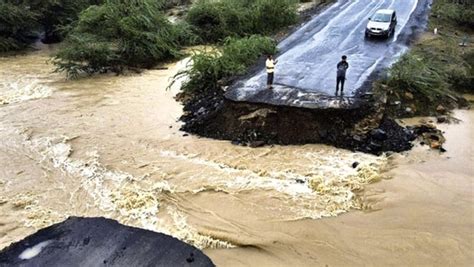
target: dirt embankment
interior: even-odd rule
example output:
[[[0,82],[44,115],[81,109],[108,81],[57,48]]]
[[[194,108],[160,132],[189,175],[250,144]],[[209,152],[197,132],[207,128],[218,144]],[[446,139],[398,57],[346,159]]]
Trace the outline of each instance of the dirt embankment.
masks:
[[[329,109],[317,110],[284,106],[278,106],[230,101],[224,98],[221,92],[214,92],[194,99],[185,101],[184,114],[182,119],[185,123],[182,129],[187,132],[207,137],[224,140],[230,140],[235,144],[255,147],[260,146],[278,144],[283,145],[317,143],[331,144],[337,147],[377,154],[386,151],[393,151],[398,152],[408,150],[412,147],[411,141],[415,139],[414,131],[400,126],[393,120],[385,116],[383,102],[372,99],[357,109]]]

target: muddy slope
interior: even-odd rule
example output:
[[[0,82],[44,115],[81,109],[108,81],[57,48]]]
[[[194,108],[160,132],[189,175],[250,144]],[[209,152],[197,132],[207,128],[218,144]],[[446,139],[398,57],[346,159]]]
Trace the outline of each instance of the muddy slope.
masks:
[[[415,137],[412,131],[400,126],[392,120],[384,116],[384,103],[373,98],[367,99],[366,104],[356,109],[323,109],[319,110],[239,102],[235,102],[225,99],[220,92],[215,92],[187,102],[184,108],[185,112],[182,119],[185,123],[181,130],[194,134],[211,138],[234,141],[233,143],[242,145],[257,146],[277,144],[285,145],[315,143],[331,144],[337,147],[376,154],[386,151],[398,152],[408,150],[412,147],[411,142]]]

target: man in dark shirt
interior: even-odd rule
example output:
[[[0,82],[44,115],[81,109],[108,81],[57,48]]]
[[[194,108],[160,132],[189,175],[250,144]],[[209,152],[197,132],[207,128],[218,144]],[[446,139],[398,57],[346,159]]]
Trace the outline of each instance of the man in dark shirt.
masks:
[[[347,56],[343,55],[342,58],[342,59],[337,65],[337,79],[336,92],[336,96],[338,95],[339,89],[339,85],[341,85],[341,95],[343,94],[345,81],[346,79],[346,72],[349,67],[349,65],[347,61]]]

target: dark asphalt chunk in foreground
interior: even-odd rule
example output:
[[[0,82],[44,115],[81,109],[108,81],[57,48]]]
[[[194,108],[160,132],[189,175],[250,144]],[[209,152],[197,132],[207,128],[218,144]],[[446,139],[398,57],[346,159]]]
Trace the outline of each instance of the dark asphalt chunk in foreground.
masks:
[[[313,18],[279,44],[278,62],[275,72],[275,90],[264,93],[266,74],[263,68],[249,76],[233,84],[227,91],[225,95],[229,100],[311,108],[348,108],[348,103],[358,103],[352,98],[364,84],[372,73],[382,67],[386,67],[407,49],[406,41],[415,30],[424,28],[429,7],[429,0],[357,0],[353,1],[345,0],[340,1]],[[388,39],[365,39],[364,34],[368,18],[379,9],[395,9],[398,17],[398,23],[395,34]],[[344,98],[334,96],[336,84],[336,65],[344,54],[348,56],[350,67],[348,71]]]
[[[124,226],[113,220],[102,218],[82,218],[72,217],[63,222],[41,230],[19,242],[11,245],[0,252],[0,266],[65,266],[69,267],[78,266],[191,266],[201,267],[214,266],[211,260],[196,248],[167,235],[136,228]]]

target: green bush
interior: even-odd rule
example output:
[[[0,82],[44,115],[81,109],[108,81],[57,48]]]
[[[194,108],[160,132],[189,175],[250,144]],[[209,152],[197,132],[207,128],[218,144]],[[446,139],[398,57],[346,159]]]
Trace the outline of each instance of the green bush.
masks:
[[[102,0],[45,0],[41,1],[31,1],[32,3],[31,8],[37,12],[39,17],[39,24],[41,24],[44,35],[43,42],[48,43],[54,43],[62,41],[67,33],[67,26],[75,22],[78,18],[80,13],[91,5],[98,5],[102,3]]]
[[[102,6],[93,6],[82,12],[77,25],[73,28],[59,52],[53,59],[58,71],[65,71],[69,77],[76,77],[82,73],[90,74],[100,72],[112,71],[118,73],[127,68],[149,68],[164,60],[180,57],[180,44],[184,43],[189,36],[182,32],[184,27],[171,24],[161,12],[162,2],[154,0],[135,0],[131,1],[115,0],[106,0]]]
[[[192,27],[186,22],[185,21],[181,21],[174,24],[174,30],[176,37],[176,41],[179,45],[184,46],[190,46],[198,44],[202,42],[200,37],[199,36],[195,34]]]
[[[466,53],[463,57],[466,63],[466,70],[465,75],[464,75],[460,78],[454,79],[454,84],[453,86],[457,89],[470,93],[474,93],[474,51],[470,51],[469,53]]]
[[[389,71],[388,85],[392,88],[396,89],[413,91],[419,95],[422,95],[426,97],[430,100],[434,100],[439,95],[447,94],[449,86],[447,82],[448,76],[439,65],[409,53],[401,57],[398,62],[391,67]]]
[[[293,24],[297,21],[297,15],[295,1],[289,0],[256,0],[252,6],[251,5],[251,10],[255,11],[251,13],[254,23],[254,33],[265,34],[274,32],[286,26]]]
[[[204,42],[217,42],[223,40],[229,36],[246,36],[254,34],[270,34],[294,23],[297,21],[296,0],[242,0],[238,1],[234,0],[223,0],[219,1],[205,0],[198,0],[192,7],[186,17],[186,21],[193,26],[197,34],[201,37]]]
[[[438,113],[437,109],[439,105],[449,109],[465,105],[466,101],[457,93],[474,89],[473,68],[473,57],[472,50],[468,47],[458,46],[464,36],[469,35],[471,31],[467,26],[468,21],[464,19],[466,12],[472,12],[472,3],[468,0],[438,0],[433,2],[433,16],[430,21],[430,28],[442,27],[439,35],[433,35],[428,33],[416,43],[407,54],[401,57],[389,70],[389,76],[385,82],[388,87],[389,102],[400,102],[404,105],[387,106],[388,110],[397,115],[407,116],[407,106],[417,115],[432,115]]]
[[[391,75],[389,84],[393,89],[408,90],[413,90],[431,98],[436,95],[444,95],[454,91],[465,91],[473,86],[472,81],[474,64],[471,52],[464,53],[463,48],[459,46],[460,38],[453,38],[449,34],[435,38],[427,38],[415,45],[409,53],[401,58],[390,70]]]
[[[89,34],[83,34],[79,35],[75,34],[71,34],[67,38],[57,55],[53,58],[53,62],[56,66],[56,72],[66,72],[69,78],[76,78],[83,73],[91,74],[99,72],[104,72],[108,70],[114,71],[120,73],[123,68],[124,63],[118,54],[115,46],[114,48],[106,38],[99,38],[95,35]]]
[[[436,0],[433,6],[433,14],[441,19],[454,21],[456,23],[460,26],[465,26],[472,29],[474,26],[474,2],[471,0],[464,1],[442,0]]]
[[[187,15],[186,20],[189,24],[193,26],[198,36],[207,42],[215,42],[219,40],[224,37],[226,25],[221,11],[219,7],[220,3],[214,3],[206,1],[200,1],[190,9]]]
[[[103,0],[28,0],[24,1],[4,0],[0,4],[0,52],[4,52],[23,49],[36,40],[40,33],[44,33],[43,42],[48,43],[60,42],[63,39],[65,27],[76,21],[80,12],[91,5],[100,3]]]
[[[235,76],[245,74],[249,66],[253,65],[263,54],[272,54],[276,52],[276,43],[270,38],[255,35],[244,38],[227,38],[222,48],[216,51],[210,52],[200,52],[192,56],[192,66],[185,71],[179,73],[175,78],[176,79],[186,75],[187,79],[182,88],[185,92],[198,93],[208,90],[219,90],[221,80]]]
[[[16,1],[9,2],[8,0],[0,3],[0,52],[5,52],[13,50],[19,50],[25,48],[35,40],[36,30],[38,26],[37,21],[37,14],[30,10],[29,6],[25,4],[17,4]]]

